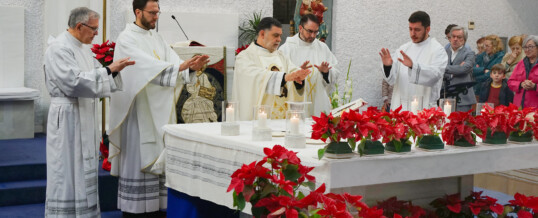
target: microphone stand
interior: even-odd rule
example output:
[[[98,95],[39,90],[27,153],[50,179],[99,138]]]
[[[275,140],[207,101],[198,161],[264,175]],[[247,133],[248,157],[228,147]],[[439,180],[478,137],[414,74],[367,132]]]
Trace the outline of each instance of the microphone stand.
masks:
[[[171,18],[175,20],[177,24],[180,28],[187,40],[189,40],[189,39],[186,34],[182,28],[182,27],[179,23],[174,15],[171,15]]]

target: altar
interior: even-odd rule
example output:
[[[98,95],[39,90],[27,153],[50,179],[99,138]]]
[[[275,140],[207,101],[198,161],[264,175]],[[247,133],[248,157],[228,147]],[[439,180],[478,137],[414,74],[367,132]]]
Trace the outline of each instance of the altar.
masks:
[[[412,200],[414,204],[425,206],[435,198],[459,192],[467,194],[473,189],[473,174],[538,167],[538,143],[534,141],[530,143],[509,143],[505,145],[488,145],[481,143],[472,148],[461,148],[447,145],[444,150],[432,151],[421,150],[413,146],[411,152],[402,154],[388,153],[382,155],[361,157],[357,154],[350,159],[317,159],[317,150],[325,144],[307,144],[305,149],[294,149],[304,165],[315,167],[311,174],[316,177],[316,185],[326,184],[328,191],[336,193],[346,192],[363,196],[366,203],[370,204],[395,196],[402,200]],[[220,123],[208,123],[173,125],[164,125],[166,152],[166,185],[171,189],[234,209],[232,194],[225,192],[231,180],[230,175],[243,164],[247,164],[264,158],[263,147],[271,147],[276,144],[284,145],[284,137],[273,137],[271,141],[252,141],[251,129],[252,121],[242,121],[239,136],[220,136]],[[271,127],[274,133],[281,133],[284,129],[284,120],[272,120]],[[250,208],[248,204],[243,212],[250,213]]]

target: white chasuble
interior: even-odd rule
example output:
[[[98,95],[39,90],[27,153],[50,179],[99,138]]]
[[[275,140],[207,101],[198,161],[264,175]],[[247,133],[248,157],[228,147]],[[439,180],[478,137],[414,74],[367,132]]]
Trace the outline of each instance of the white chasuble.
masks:
[[[439,99],[443,75],[448,62],[448,57],[442,45],[433,38],[429,37],[422,42],[418,43],[409,42],[401,46],[392,56],[393,62],[390,74],[387,78],[383,70],[382,71],[384,79],[391,85],[394,85],[391,103],[391,109],[395,109],[402,105],[404,110],[409,110],[408,102],[415,96],[421,96],[423,99],[423,108],[437,107],[437,100]],[[397,58],[404,59],[399,51],[403,51],[409,56],[414,63],[411,69],[401,63]]]
[[[322,73],[314,67],[311,68],[312,72],[305,80],[305,92],[304,96],[306,101],[312,103],[306,107],[308,107],[307,112],[307,116],[319,116],[323,112],[329,112],[332,108],[329,96],[334,89],[334,84],[336,84],[339,76],[340,76],[340,71],[336,68],[338,61],[326,44],[316,39],[311,44],[300,39],[299,34],[294,35],[296,36],[286,38],[286,42],[278,49],[288,56],[293,63],[298,66],[302,65],[306,61],[310,61],[310,65],[321,65],[322,62],[328,62],[330,67],[333,67],[329,71],[329,83],[324,79]]]
[[[140,170],[159,174],[163,173],[163,165],[154,165],[164,147],[162,126],[171,123],[175,123],[175,103],[177,99],[174,95],[174,91],[177,85],[180,89],[184,81],[189,81],[189,72],[185,69],[178,77],[179,66],[183,62],[171,48],[167,45],[159,34],[152,30],[145,30],[130,22],[117,39],[114,59],[118,60],[125,57],[130,57],[136,64],[122,70],[123,80],[125,88],[123,92],[114,93],[111,99],[110,130],[110,139],[111,145],[109,159],[112,165],[111,174],[117,175],[120,166],[117,156],[121,151],[121,127],[130,111],[135,107],[138,120],[139,132],[135,134],[140,137]]]
[[[251,120],[254,106],[265,105],[272,106],[272,119],[284,119],[288,107],[285,101],[303,101],[303,95],[304,89],[298,90],[295,87],[294,82],[287,82],[285,86],[288,90],[287,97],[281,96],[281,83],[284,73],[290,73],[299,70],[282,52],[278,51],[270,52],[266,49],[259,46],[252,42],[248,48],[241,52],[236,58],[234,80],[232,93],[232,97],[235,101],[239,101],[240,115],[240,120]]]
[[[98,169],[98,149],[100,134],[98,129],[97,110],[99,101],[95,98],[108,97],[114,91],[121,89],[121,78],[119,74],[114,78],[93,58],[89,46],[83,44],[68,32],[64,32],[55,39],[51,37],[44,58],[44,66],[46,86],[51,96],[51,101],[47,125],[47,147],[46,151],[47,161],[47,183],[45,213],[46,217],[99,217],[97,177]]]

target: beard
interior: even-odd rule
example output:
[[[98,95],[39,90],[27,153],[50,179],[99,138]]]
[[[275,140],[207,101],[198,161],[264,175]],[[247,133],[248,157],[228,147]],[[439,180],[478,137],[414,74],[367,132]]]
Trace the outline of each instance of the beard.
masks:
[[[141,25],[147,29],[149,30],[150,29],[154,29],[155,27],[155,25],[150,23],[145,17],[146,16],[142,16],[141,20],[139,21],[141,21]]]

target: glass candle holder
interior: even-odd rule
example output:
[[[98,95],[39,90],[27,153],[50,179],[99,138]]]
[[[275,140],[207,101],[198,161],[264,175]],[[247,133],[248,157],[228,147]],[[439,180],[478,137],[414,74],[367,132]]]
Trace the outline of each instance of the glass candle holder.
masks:
[[[481,115],[481,113],[485,111],[485,107],[487,106],[491,108],[494,108],[494,103],[486,102],[484,103],[477,103],[476,108],[475,115]]]
[[[305,112],[302,110],[288,110],[286,113],[286,121],[285,119],[286,125],[285,146],[292,148],[304,148],[306,144],[305,131]]]
[[[440,106],[443,111],[446,115],[448,117],[451,113],[455,111],[456,107],[456,104],[455,99],[447,98],[446,98],[438,100],[440,101]]]
[[[238,122],[237,121],[239,118],[239,102],[229,101],[223,101],[222,104],[222,112],[221,135],[226,136],[235,136],[239,135],[240,131],[239,130],[240,126]]]
[[[286,102],[288,105],[288,110],[291,111],[304,111],[306,115],[307,113],[308,115],[308,109],[311,102],[300,102],[286,101]],[[318,116],[320,115],[315,115]]]
[[[267,105],[261,105],[257,106],[254,106],[253,111],[253,117],[252,122],[253,120],[252,127],[253,125],[252,134],[252,140],[255,141],[271,141],[272,139],[272,131],[270,127],[269,128],[270,124],[271,112],[272,107]]]
[[[419,111],[423,109],[423,96],[412,96],[408,98],[406,97],[404,97],[400,98],[400,102],[402,106],[402,111],[409,111],[416,114]]]

